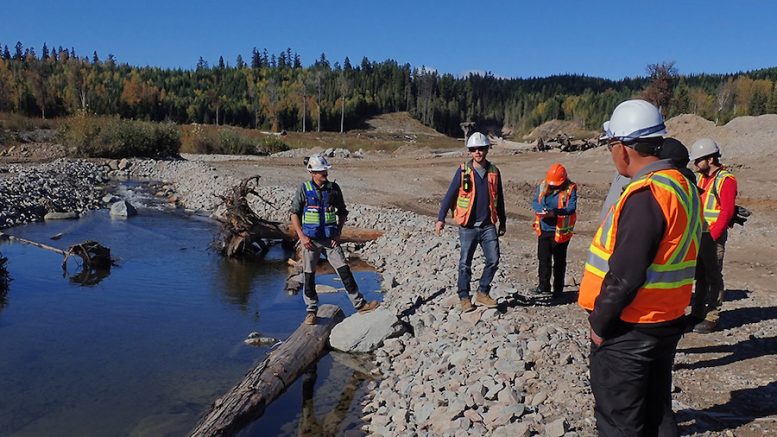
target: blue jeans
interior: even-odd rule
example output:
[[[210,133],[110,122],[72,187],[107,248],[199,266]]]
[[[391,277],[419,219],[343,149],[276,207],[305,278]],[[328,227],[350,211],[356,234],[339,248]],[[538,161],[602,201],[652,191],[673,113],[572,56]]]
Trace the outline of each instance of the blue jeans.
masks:
[[[459,236],[461,248],[458,272],[458,294],[460,298],[466,298],[470,296],[470,284],[472,273],[471,266],[474,254],[478,244],[482,248],[486,262],[479,283],[478,291],[487,294],[489,293],[492,281],[497,270],[499,262],[499,244],[496,227],[492,224],[482,227],[477,227],[471,228],[459,227]]]

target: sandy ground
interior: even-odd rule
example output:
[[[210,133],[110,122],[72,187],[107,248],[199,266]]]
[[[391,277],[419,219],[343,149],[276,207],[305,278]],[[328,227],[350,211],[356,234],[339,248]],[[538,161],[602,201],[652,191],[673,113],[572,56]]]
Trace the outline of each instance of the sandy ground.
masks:
[[[744,228],[738,227],[730,231],[724,274],[728,291],[719,331],[708,335],[689,333],[682,340],[679,347],[675,372],[675,407],[684,433],[702,433],[709,431],[716,435],[777,435],[777,340],[774,320],[777,316],[777,293],[775,289],[777,231],[773,224],[777,216],[777,199],[772,193],[776,181],[768,161],[748,157],[742,161],[731,155],[726,162],[732,164],[739,181],[740,203],[751,209],[754,214]],[[603,148],[577,153],[545,152],[517,152],[518,147],[496,147],[488,157],[502,170],[508,216],[508,231],[501,245],[505,257],[535,257],[536,237],[531,228],[530,199],[535,186],[552,163],[559,162],[566,166],[571,177],[579,186],[578,224],[569,251],[567,290],[577,291],[588,244],[597,226],[600,209],[614,172],[609,153]],[[458,164],[467,156],[463,153],[414,153],[404,149],[394,154],[370,154],[364,159],[334,159],[330,176],[341,185],[347,202],[400,208],[436,217],[440,201]],[[209,164],[219,170],[237,177],[260,174],[265,185],[295,185],[308,176],[299,158],[263,158],[248,160],[209,160]],[[571,327],[585,326],[584,312],[573,303],[565,305],[519,309],[536,313],[538,320],[552,312],[569,321]],[[534,278],[516,277],[516,283],[532,283]],[[196,155],[186,157],[197,161]]]

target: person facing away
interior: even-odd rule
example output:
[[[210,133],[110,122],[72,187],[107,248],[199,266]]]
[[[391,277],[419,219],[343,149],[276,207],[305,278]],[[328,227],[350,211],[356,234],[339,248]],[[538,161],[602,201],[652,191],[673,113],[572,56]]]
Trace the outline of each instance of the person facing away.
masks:
[[[719,310],[722,304],[725,287],[722,273],[726,242],[731,221],[735,214],[737,189],[737,182],[734,176],[720,161],[721,155],[719,146],[713,139],[701,138],[692,145],[690,156],[698,173],[697,184],[702,193],[703,215],[705,220],[696,272],[696,291],[691,313],[692,322],[696,324],[694,332],[707,333],[714,331],[719,319]]]
[[[590,380],[595,402],[596,426],[601,436],[676,436],[680,434],[671,408],[672,368],[677,344],[685,329],[684,310],[689,305],[701,229],[701,204],[698,192],[691,181],[674,168],[670,161],[658,159],[666,130],[662,116],[654,105],[644,100],[628,100],[617,106],[605,128],[610,152],[617,171],[631,180],[596,232],[591,243],[578,298],[579,305],[587,311],[591,331]]]
[[[685,145],[675,138],[666,137],[659,153],[659,159],[668,159],[673,166],[678,169],[681,173],[692,181],[697,180],[693,172],[688,168],[689,158],[689,152]],[[615,175],[612,182],[600,213],[599,221],[601,222],[605,217],[610,208],[615,204],[626,186],[630,182],[630,178],[626,177],[615,171]]]
[[[498,168],[486,159],[491,144],[487,136],[476,131],[468,140],[466,145],[471,157],[469,161],[462,163],[456,171],[447,192],[442,201],[434,231],[439,235],[445,226],[445,216],[449,210],[453,210],[453,218],[459,226],[459,237],[461,249],[459,262],[457,287],[462,313],[474,310],[470,295],[471,265],[478,244],[483,251],[485,263],[474,302],[492,309],[498,304],[490,295],[491,283],[498,268],[500,254],[498,237],[504,235],[506,228],[506,217],[501,177]]]
[[[576,184],[569,179],[565,167],[558,163],[554,163],[549,169],[544,180],[537,186],[532,202],[532,207],[535,214],[534,229],[538,237],[537,254],[539,263],[538,270],[538,285],[534,293],[547,296],[551,294],[551,271],[553,276],[552,299],[559,299],[564,288],[567,251],[576,220],[576,211],[577,195]]]
[[[303,292],[307,313],[303,323],[310,325],[315,325],[318,306],[318,297],[315,286],[315,270],[322,251],[325,252],[328,261],[341,280],[351,302],[360,313],[366,313],[378,307],[379,303],[375,301],[367,302],[359,291],[357,284],[347,263],[340,243],[340,236],[348,214],[341,189],[337,183],[328,181],[328,170],[332,167],[324,156],[314,155],[307,159],[306,165],[311,178],[300,185],[292,201],[290,212],[292,228],[297,234],[301,247],[304,273]]]

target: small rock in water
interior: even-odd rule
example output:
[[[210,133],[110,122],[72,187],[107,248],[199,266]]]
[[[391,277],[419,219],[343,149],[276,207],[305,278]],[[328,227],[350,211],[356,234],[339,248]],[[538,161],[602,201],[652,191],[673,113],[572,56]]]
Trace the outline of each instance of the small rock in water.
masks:
[[[129,202],[125,201],[118,201],[111,205],[110,214],[113,217],[129,217],[137,215],[137,211]]]
[[[251,332],[248,336],[244,341],[245,344],[259,346],[272,345],[278,342],[280,340],[270,337],[263,337],[260,333],[256,332]]]

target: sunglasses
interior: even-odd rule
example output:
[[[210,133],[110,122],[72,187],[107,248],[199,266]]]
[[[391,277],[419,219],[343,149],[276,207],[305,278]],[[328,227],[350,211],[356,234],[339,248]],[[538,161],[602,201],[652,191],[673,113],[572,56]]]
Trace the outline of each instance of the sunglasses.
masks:
[[[607,145],[608,151],[612,151],[612,150],[614,147],[616,145],[623,142],[619,139],[615,138],[611,138],[607,140]]]
[[[472,153],[477,152],[485,152],[488,150],[488,146],[479,146],[481,147],[476,147],[470,148],[470,152]]]

